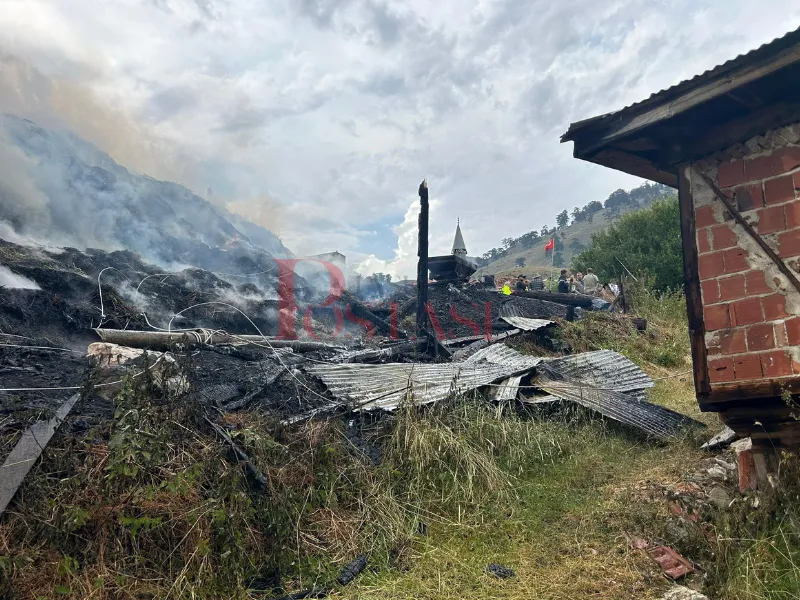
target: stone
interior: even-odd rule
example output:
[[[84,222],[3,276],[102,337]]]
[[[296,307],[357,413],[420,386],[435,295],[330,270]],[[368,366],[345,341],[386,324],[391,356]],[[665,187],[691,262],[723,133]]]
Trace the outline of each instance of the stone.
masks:
[[[728,508],[732,501],[730,495],[721,487],[717,486],[712,489],[709,493],[709,500],[720,509],[724,509]]]
[[[727,479],[727,473],[726,469],[721,466],[717,464],[715,464],[709,468],[708,467],[707,473],[711,478],[723,481]]]
[[[675,585],[666,592],[662,599],[663,600],[709,600],[707,596],[683,586]]]

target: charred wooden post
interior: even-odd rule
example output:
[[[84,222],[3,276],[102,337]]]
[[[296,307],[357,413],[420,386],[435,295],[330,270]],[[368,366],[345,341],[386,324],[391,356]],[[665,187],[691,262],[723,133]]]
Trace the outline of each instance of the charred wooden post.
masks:
[[[420,184],[418,192],[421,206],[419,218],[418,249],[417,296],[417,311],[416,320],[417,332],[419,336],[426,336],[427,313],[426,308],[428,297],[428,240],[429,206],[427,181],[425,180]]]

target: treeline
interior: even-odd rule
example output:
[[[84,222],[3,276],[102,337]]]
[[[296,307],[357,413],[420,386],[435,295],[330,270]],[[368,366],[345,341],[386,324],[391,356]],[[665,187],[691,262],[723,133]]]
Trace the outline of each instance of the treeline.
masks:
[[[679,289],[683,283],[683,270],[679,207],[677,198],[673,195],[653,203],[647,208],[627,213],[614,223],[593,235],[588,248],[573,258],[572,270],[585,272],[591,266],[602,281],[615,281],[628,270],[638,278],[643,278],[648,286],[660,291]]]
[[[539,230],[530,231],[517,238],[504,238],[501,247],[493,248],[483,254],[478,260],[479,266],[483,266],[506,256],[514,251],[532,248],[545,239],[555,238],[555,248],[554,263],[559,266],[564,262],[560,255],[564,245],[555,232],[572,224],[587,222],[591,223],[596,215],[602,211],[610,219],[616,219],[624,212],[649,205],[654,200],[671,192],[671,188],[665,185],[646,182],[642,185],[629,191],[619,189],[612,193],[604,202],[592,201],[581,208],[575,207],[570,214],[566,209],[556,217],[556,226],[550,227],[545,225]],[[572,240],[570,247],[574,253],[580,252],[585,247],[577,240]]]

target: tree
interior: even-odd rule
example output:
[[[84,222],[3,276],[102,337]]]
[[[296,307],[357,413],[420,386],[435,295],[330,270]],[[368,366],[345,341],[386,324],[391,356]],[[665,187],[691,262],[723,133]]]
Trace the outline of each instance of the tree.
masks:
[[[605,208],[608,209],[615,207],[619,208],[631,204],[631,197],[628,192],[622,189],[618,189],[610,194],[605,203]]]
[[[576,238],[571,241],[569,246],[573,253],[576,254],[581,252],[586,249],[586,245]]]
[[[579,222],[583,219],[583,214],[581,209],[577,207],[575,207],[572,212],[572,214],[573,224]]]
[[[554,256],[553,259],[553,265],[557,267],[561,267],[565,266],[565,264],[562,253],[560,251],[556,251]]]
[[[573,269],[585,272],[590,266],[604,282],[616,279],[622,269],[618,261],[622,261],[629,270],[637,276],[642,275],[652,280],[654,289],[661,291],[681,288],[683,281],[683,270],[680,219],[677,199],[673,197],[654,202],[649,208],[637,210],[624,215],[617,221],[605,229],[593,235],[590,245],[573,260]]]
[[[569,223],[569,214],[566,209],[557,215],[557,223],[558,227],[562,228],[566,227]]]
[[[515,261],[515,265],[518,267],[523,268],[525,267],[526,261],[524,257],[518,257]]]
[[[511,248],[515,244],[515,240],[514,239],[509,237],[510,238],[505,238],[501,240],[502,245],[506,250]]]
[[[541,230],[541,237],[547,237],[549,234],[549,230],[548,226],[544,225]]]

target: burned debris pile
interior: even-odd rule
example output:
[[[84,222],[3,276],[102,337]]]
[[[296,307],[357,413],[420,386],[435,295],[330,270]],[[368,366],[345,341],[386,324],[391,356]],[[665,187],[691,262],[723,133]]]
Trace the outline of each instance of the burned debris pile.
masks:
[[[575,354],[558,341],[558,329],[569,319],[579,319],[594,307],[560,303],[558,297],[505,296],[491,289],[456,281],[430,284],[427,308],[428,331],[421,335],[414,329],[413,290],[398,291],[381,305],[367,305],[346,292],[320,309],[313,289],[304,289],[289,303],[280,301],[264,279],[238,285],[230,276],[190,268],[167,274],[127,252],[73,251],[50,252],[1,243],[5,264],[36,286],[0,289],[0,445],[5,476],[0,484],[0,499],[12,512],[25,495],[32,465],[38,464],[54,440],[83,450],[114,444],[121,431],[140,431],[126,422],[151,418],[172,406],[181,406],[180,416],[168,416],[170,429],[212,441],[227,449],[224,459],[229,468],[239,469],[254,494],[263,496],[273,483],[244,431],[254,419],[288,432],[336,421],[349,445],[370,469],[381,462],[382,451],[358,433],[364,423],[396,424],[398,409],[429,406],[462,396],[536,419],[578,410],[622,425],[651,439],[668,441],[696,422],[647,400],[652,380],[630,360],[610,350]],[[149,415],[129,405],[132,394],[146,393]],[[367,562],[361,555],[338,584],[353,579]],[[536,350],[525,354],[507,344],[511,340]],[[289,322],[294,335],[282,336]]]

